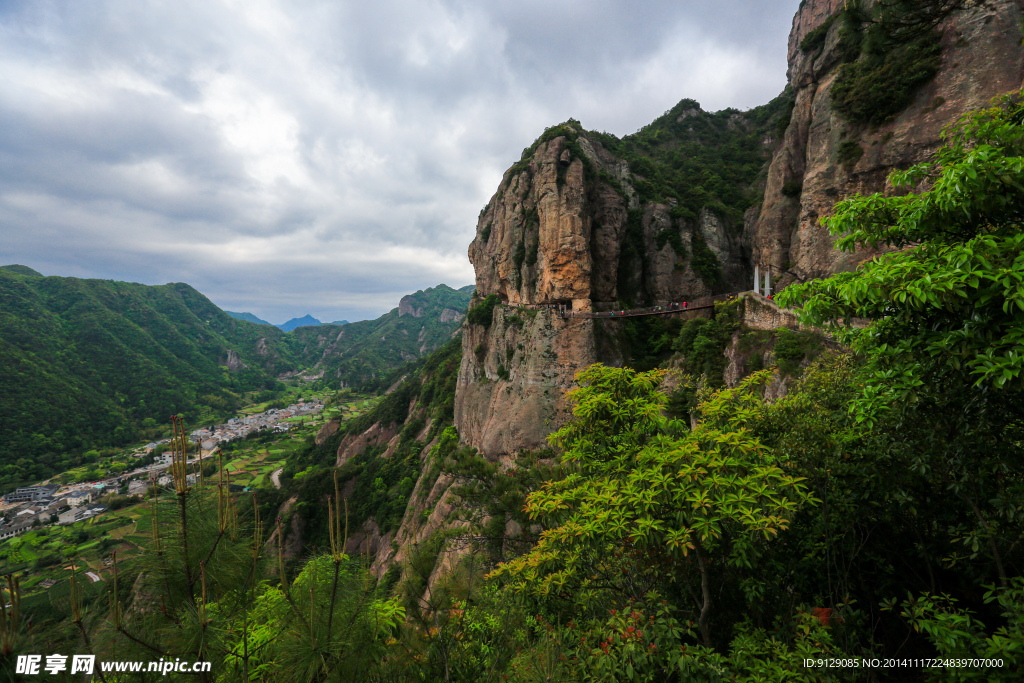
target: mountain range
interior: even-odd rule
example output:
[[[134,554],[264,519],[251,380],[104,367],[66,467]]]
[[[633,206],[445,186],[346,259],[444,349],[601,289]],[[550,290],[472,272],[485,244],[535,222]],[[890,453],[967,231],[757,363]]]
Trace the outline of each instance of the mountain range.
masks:
[[[249,321],[258,324],[271,325],[287,332],[303,326],[315,326],[325,324],[340,325],[349,324],[347,320],[334,321],[330,323],[323,323],[313,316],[308,314],[300,318],[293,318],[281,324],[273,324],[259,318],[253,314],[248,312],[242,312],[224,311],[230,316],[236,319]]]
[[[105,280],[44,276],[26,266],[14,265],[0,268],[0,489],[40,478],[77,465],[86,450],[120,447],[155,435],[171,414],[184,414],[186,421],[233,415],[242,404],[262,394],[267,398],[283,388],[278,379],[303,374],[328,386],[355,386],[387,375],[391,370],[432,350],[451,337],[461,321],[471,293],[440,286],[405,297],[399,307],[375,320],[352,324],[299,327],[291,332],[231,316],[189,285],[180,282],[157,286]],[[409,316],[401,312],[403,305],[415,308]]]

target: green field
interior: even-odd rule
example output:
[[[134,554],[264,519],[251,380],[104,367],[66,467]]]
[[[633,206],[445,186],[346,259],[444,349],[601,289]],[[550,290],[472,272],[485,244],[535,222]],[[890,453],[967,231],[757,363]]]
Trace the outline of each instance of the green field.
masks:
[[[148,500],[72,525],[43,527],[0,543],[0,574],[17,572],[21,578],[23,601],[26,611],[41,617],[63,617],[68,608],[68,567],[72,560],[81,572],[92,570],[105,577],[103,560],[116,550],[119,562],[131,562],[151,541],[152,502]],[[254,488],[273,487],[270,474],[284,466],[290,457],[303,451],[320,427],[307,421],[301,426],[268,441],[244,441],[237,448],[224,452],[223,462],[233,484]],[[333,412],[351,419],[376,404],[377,400],[359,397],[345,403],[331,406]],[[88,600],[105,590],[103,581],[94,584],[82,575],[79,581]],[[69,480],[98,475],[98,470],[81,467],[57,476]],[[173,515],[174,495],[161,494],[159,498],[160,516]],[[45,590],[41,585],[47,578],[56,581],[54,586]],[[217,484],[218,474],[205,478],[208,486]]]

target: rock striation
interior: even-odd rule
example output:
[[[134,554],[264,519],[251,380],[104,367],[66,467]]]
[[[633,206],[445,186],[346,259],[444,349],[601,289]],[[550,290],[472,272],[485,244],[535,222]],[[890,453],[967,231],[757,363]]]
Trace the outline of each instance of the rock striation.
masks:
[[[841,21],[832,22],[821,48],[804,52],[800,46],[807,34],[823,25],[844,4],[842,0],[805,0],[794,18],[789,44],[789,82],[796,98],[790,122],[768,171],[763,204],[748,233],[754,261],[776,273],[782,286],[796,278],[816,278],[852,269],[872,253],[847,254],[834,250],[834,239],[818,221],[841,199],[857,193],[892,192],[885,179],[890,171],[925,161],[942,145],[941,131],[965,112],[986,106],[993,97],[1021,88],[1024,77],[1024,48],[1021,43],[1022,3],[1018,0],[995,0],[983,3],[968,3],[967,8],[948,17],[938,28],[941,38],[941,65],[935,77],[917,91],[911,104],[892,120],[877,126],[850,123],[832,108],[832,92],[838,75]],[[841,147],[859,148],[860,157],[853,163],[841,163]],[[801,188],[796,196],[787,196],[785,188]]]

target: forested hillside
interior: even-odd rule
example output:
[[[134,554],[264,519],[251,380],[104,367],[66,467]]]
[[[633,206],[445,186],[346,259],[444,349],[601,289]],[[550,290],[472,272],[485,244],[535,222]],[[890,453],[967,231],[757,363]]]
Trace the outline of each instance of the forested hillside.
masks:
[[[247,398],[268,398],[283,388],[278,378],[307,371],[307,379],[320,375],[328,386],[376,388],[399,366],[422,357],[448,340],[460,323],[472,290],[455,290],[442,285],[404,297],[400,306],[377,319],[350,324],[302,327],[290,332],[232,317],[185,283],[151,286],[122,282],[43,276],[24,266],[9,266],[0,269],[0,489],[46,477],[79,464],[85,451],[116,447],[156,437],[169,414],[183,414],[187,422],[232,416]]]
[[[339,325],[329,324],[297,328],[293,332],[297,351],[328,388],[357,387],[387,389],[379,384],[396,367],[424,356],[448,341],[460,325],[475,287],[469,286],[456,290],[442,284],[403,297],[398,307],[376,319]]]
[[[337,388],[333,416],[303,443],[262,432],[245,448],[265,471],[232,490],[237,442],[195,483],[180,462],[171,487],[151,487],[131,529],[132,558],[93,564],[102,579],[76,595],[72,544],[51,562],[72,579],[39,591],[42,574],[26,575],[24,611],[17,579],[10,579],[0,653],[93,652],[100,659],[210,661],[212,672],[166,679],[218,682],[438,681],[467,683],[763,681],[1024,681],[1024,90],[1024,0],[802,0],[791,37],[791,92],[753,112],[706,113],[687,100],[632,137],[585,132],[576,120],[551,127],[512,165],[480,216],[471,252],[478,288],[463,323],[454,290],[444,286],[411,295],[378,321],[302,328],[286,337],[286,351],[309,379]],[[773,299],[746,291],[705,306],[659,306],[735,285],[756,263],[777,277]],[[12,298],[32,325],[55,336],[64,323],[39,293]],[[29,293],[45,279],[23,270],[5,276]],[[92,547],[99,541],[81,528],[60,536]],[[840,103],[876,100],[863,110],[868,120]],[[635,318],[622,309],[642,303],[656,305]],[[375,398],[346,389],[351,385],[381,390]],[[0,658],[0,674],[14,670],[13,657]],[[18,549],[24,567],[43,564]]]
[[[151,287],[132,283],[43,276],[19,269],[0,268],[0,455],[0,488],[43,477],[75,465],[84,450],[125,445],[140,438],[148,425],[165,423],[168,415],[179,413],[192,420],[200,414],[234,414],[244,392],[275,390],[277,374],[297,368],[298,360],[279,330],[232,319],[196,290],[182,283]]]

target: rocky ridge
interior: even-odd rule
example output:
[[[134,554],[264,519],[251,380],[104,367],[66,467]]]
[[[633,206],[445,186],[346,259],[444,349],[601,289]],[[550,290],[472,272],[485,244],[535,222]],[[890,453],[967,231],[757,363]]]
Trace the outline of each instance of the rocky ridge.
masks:
[[[601,341],[617,333],[606,321],[562,319],[549,311],[529,312],[514,307],[532,304],[561,304],[578,311],[609,309],[630,298],[652,304],[696,298],[712,291],[693,266],[701,242],[713,252],[722,269],[721,290],[746,290],[754,263],[770,270],[778,284],[849,270],[871,253],[845,254],[833,249],[834,240],[818,222],[841,197],[886,190],[888,171],[926,160],[941,144],[941,130],[965,112],[985,106],[993,97],[1019,88],[1024,74],[1020,0],[972,3],[940,24],[942,60],[936,76],[916,92],[910,105],[892,120],[877,126],[850,123],[830,105],[839,64],[840,22],[832,19],[820,48],[805,51],[800,44],[843,6],[842,0],[805,0],[794,18],[789,44],[789,80],[793,101],[791,117],[776,139],[768,132],[764,142],[771,154],[760,180],[764,199],[745,212],[739,233],[729,229],[727,215],[712,202],[700,208],[697,221],[679,220],[674,199],[650,200],[636,190],[648,181],[636,170],[641,167],[609,152],[599,138],[572,121],[549,130],[504,176],[498,190],[482,212],[468,253],[477,273],[477,303],[492,293],[505,305],[495,309],[491,326],[466,325],[455,412],[457,426],[464,442],[495,458],[540,446],[565,416],[563,397],[575,372],[594,362],[622,364],[615,346]],[[672,113],[676,124],[689,125],[706,115],[692,105]],[[855,161],[840,162],[840,149],[855,145],[863,152]],[[745,125],[738,113],[729,118],[733,126]],[[631,238],[639,255],[628,253]],[[665,236],[679,236],[674,247]]]
[[[519,451],[545,447],[546,437],[567,419],[565,396],[576,372],[594,362],[621,366],[626,360],[619,340],[629,321],[560,316],[553,306],[579,313],[692,299],[715,292],[747,290],[754,263],[771,270],[777,284],[844,271],[871,254],[844,255],[833,250],[833,240],[817,222],[841,198],[857,192],[891,191],[884,182],[888,172],[926,159],[939,147],[942,127],[997,95],[1019,88],[1024,74],[1020,0],[995,0],[955,14],[941,25],[942,64],[933,80],[920,88],[905,111],[879,126],[852,124],[832,109],[831,93],[839,66],[839,22],[827,23],[843,3],[838,0],[804,0],[794,20],[789,45],[788,111],[706,113],[686,99],[661,118],[657,133],[715,141],[727,155],[731,143],[711,135],[711,123],[740,135],[759,133],[760,175],[744,177],[750,204],[727,206],[711,195],[702,203],[660,180],[658,165],[621,141],[586,131],[574,120],[547,130],[506,173],[481,215],[468,253],[476,271],[475,295],[464,323],[452,418],[462,444],[477,449],[489,460],[511,468]],[[337,463],[342,465],[370,446],[391,457],[414,422],[419,430],[421,471],[399,526],[382,534],[371,519],[350,543],[373,556],[377,576],[407,559],[436,532],[457,524],[450,475],[438,472],[436,431],[421,403],[411,401],[405,423],[380,422],[349,433],[337,445]],[[755,366],[770,364],[775,330],[797,327],[794,317],[760,297],[744,296],[743,329],[761,332],[765,342],[754,353],[742,351],[739,332],[727,348],[724,380],[731,386]],[[841,146],[857,145],[863,153],[851,163],[838,161]],[[826,25],[818,48],[804,51],[804,38]],[[426,590],[457,558],[452,554],[435,566]],[[412,299],[401,306],[403,319],[416,318],[419,308]],[[785,379],[772,383],[772,396],[786,392]],[[704,266],[711,261],[720,271],[711,279]]]

